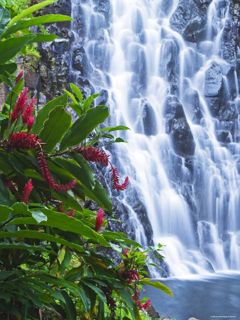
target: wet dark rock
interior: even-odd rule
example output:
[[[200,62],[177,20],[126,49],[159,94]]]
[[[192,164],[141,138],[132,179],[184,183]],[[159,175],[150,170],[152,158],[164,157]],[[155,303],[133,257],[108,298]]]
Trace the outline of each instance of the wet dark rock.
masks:
[[[183,36],[186,41],[195,42],[201,39],[205,31],[207,18],[207,9],[210,1],[200,0],[180,0],[178,5],[176,9],[171,18],[171,24],[172,28],[178,32]]]
[[[143,108],[142,119],[143,119],[143,123],[144,133],[149,136],[152,135],[156,135],[157,133],[157,129],[156,116],[154,111],[153,108],[149,102],[145,101]]]
[[[73,48],[72,59],[72,68],[80,72],[81,75],[87,77],[88,73],[92,71],[91,68],[90,64],[87,57],[85,50],[83,47],[76,47],[78,48]]]
[[[224,84],[222,70],[220,66],[216,63],[213,63],[206,72],[205,77],[205,95],[208,105],[210,111],[213,116],[217,117],[225,101],[224,100]]]
[[[222,70],[220,66],[218,65],[219,64],[213,63],[207,71],[206,73],[205,80],[205,96],[208,97],[214,97],[219,95],[222,89],[223,85],[223,79]]]
[[[164,39],[162,42],[161,50],[160,55],[160,64],[159,69],[160,75],[173,85],[173,84],[177,84],[179,76],[179,48],[177,42],[173,39]]]
[[[187,122],[186,118],[182,118],[178,119],[174,119],[172,126],[171,137],[174,149],[177,154],[184,156],[189,156],[194,155],[195,149],[195,143],[188,123]]]
[[[166,121],[166,132],[170,134],[174,150],[178,155],[185,157],[194,155],[195,149],[195,144],[193,136],[189,125],[186,118],[183,108],[181,104],[175,96],[169,96],[165,103],[164,109],[164,113]]]
[[[229,18],[226,22],[223,32],[222,39],[221,52],[222,50],[222,57],[227,61],[232,64],[235,64],[236,62],[236,51],[237,31],[237,27],[235,23],[230,19]]]
[[[190,88],[186,90],[183,100],[184,100],[184,104],[186,108],[187,109],[192,121],[195,123],[199,124],[203,116],[202,112],[202,108],[200,102],[198,92],[195,90]]]

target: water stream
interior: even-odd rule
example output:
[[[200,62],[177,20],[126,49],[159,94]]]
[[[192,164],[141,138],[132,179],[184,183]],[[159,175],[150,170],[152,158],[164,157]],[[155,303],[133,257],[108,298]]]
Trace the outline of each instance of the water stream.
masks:
[[[199,41],[186,41],[176,26],[175,12],[179,4],[179,0],[120,0],[102,1],[102,5],[95,0],[84,1],[72,0],[72,14],[75,19],[82,17],[83,26],[81,31],[75,21],[72,26],[75,37],[73,49],[82,43],[85,51],[83,56],[88,64],[88,77],[95,90],[101,90],[106,96],[111,109],[111,124],[123,124],[131,128],[126,134],[127,144],[119,144],[115,149],[115,155],[119,159],[122,173],[130,176],[132,188],[136,190],[139,198],[146,208],[152,231],[154,244],[162,243],[166,246],[164,254],[170,276],[180,276],[195,273],[201,274],[216,271],[240,269],[240,220],[238,216],[240,207],[239,184],[239,150],[238,139],[239,117],[236,110],[239,100],[238,77],[235,69],[231,74],[232,65],[224,58],[223,39],[230,20],[229,11],[229,1],[212,0],[207,10],[206,28]],[[145,245],[147,241],[144,224],[131,206],[131,200],[127,194],[121,199],[129,209],[131,222],[136,228],[135,238]],[[77,81],[79,72],[73,71]],[[108,5],[111,10],[104,10]],[[234,112],[234,119],[230,118]]]

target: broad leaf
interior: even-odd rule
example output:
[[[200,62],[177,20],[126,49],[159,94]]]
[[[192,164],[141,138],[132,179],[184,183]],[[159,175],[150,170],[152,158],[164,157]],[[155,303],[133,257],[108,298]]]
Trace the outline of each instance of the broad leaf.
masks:
[[[45,151],[50,152],[51,152],[56,145],[56,144],[60,142],[62,138],[68,130],[71,125],[71,115],[63,109],[61,108],[57,108],[50,113],[48,118],[45,122],[43,127],[39,134],[39,138],[45,143],[44,147]]]
[[[45,7],[52,4],[58,0],[45,0],[47,1],[42,1],[42,2],[32,6],[22,11],[21,13],[16,16],[8,23],[7,27],[10,28],[8,27],[12,26],[23,18],[24,18]]]
[[[79,117],[79,118],[73,125],[63,139],[63,140],[60,147],[61,150],[65,150],[67,148],[77,145],[85,139],[86,139],[89,134],[101,123],[109,116],[109,111],[107,107],[103,106],[98,106],[98,107],[91,109],[85,114]]]
[[[173,293],[171,289],[162,283],[157,281],[152,281],[151,279],[145,278],[141,280],[141,282],[142,284],[151,286],[156,288],[171,296],[173,296]]]
[[[1,62],[1,64],[5,63],[6,62],[12,58],[17,54],[28,44],[36,38],[35,35],[28,35],[20,37],[19,37],[6,40],[2,41],[0,41]]]
[[[67,99],[68,99],[66,94],[56,97],[55,98],[49,102],[43,107],[41,109],[38,113],[35,123],[32,130],[33,133],[38,134],[41,130],[44,124],[44,123],[48,118],[50,114],[54,109],[59,108],[63,108],[65,107],[67,103]]]

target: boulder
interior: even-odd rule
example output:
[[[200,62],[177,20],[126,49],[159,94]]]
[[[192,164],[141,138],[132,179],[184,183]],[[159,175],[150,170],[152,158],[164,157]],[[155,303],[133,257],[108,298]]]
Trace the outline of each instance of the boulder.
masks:
[[[192,42],[196,42],[201,39],[204,33],[206,27],[207,17],[207,9],[210,2],[209,0],[180,0],[178,5],[175,11],[172,16],[170,21],[172,28],[178,32],[183,36],[185,40]]]
[[[157,133],[157,126],[155,113],[153,108],[149,102],[145,101],[144,105],[143,106],[143,110],[142,117],[144,133],[149,136],[152,135],[156,135]]]

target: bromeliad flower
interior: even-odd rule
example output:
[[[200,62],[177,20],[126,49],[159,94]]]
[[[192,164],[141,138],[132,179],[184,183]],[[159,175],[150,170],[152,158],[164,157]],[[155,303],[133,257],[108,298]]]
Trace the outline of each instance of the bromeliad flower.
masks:
[[[98,232],[101,228],[103,224],[104,218],[104,210],[101,208],[100,208],[97,213],[96,219],[96,223],[95,230]]]

